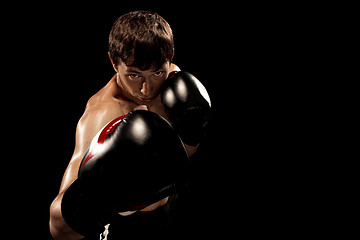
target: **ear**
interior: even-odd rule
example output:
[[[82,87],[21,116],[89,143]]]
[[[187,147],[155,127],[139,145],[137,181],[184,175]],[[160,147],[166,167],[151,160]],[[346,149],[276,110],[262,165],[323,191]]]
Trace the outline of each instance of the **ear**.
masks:
[[[114,70],[116,71],[114,72],[118,72],[116,65],[115,65],[113,60],[110,55],[110,52],[108,52],[108,55]]]

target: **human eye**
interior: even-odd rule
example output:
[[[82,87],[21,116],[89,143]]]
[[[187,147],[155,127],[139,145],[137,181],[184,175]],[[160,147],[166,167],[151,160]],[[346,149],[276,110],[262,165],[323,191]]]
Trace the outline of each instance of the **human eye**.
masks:
[[[165,72],[163,71],[158,71],[154,73],[154,76],[159,77],[160,76]]]
[[[139,75],[134,73],[130,74],[128,74],[128,77],[131,79],[135,79],[139,77]]]

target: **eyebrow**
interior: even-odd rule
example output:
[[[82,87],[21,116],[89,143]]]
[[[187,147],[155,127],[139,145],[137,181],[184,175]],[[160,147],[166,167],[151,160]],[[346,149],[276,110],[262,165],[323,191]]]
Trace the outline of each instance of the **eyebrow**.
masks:
[[[134,69],[126,69],[126,72],[131,72],[138,73],[142,73]]]
[[[133,69],[127,69],[126,72],[131,72],[139,74],[141,74],[141,72]],[[163,70],[164,66],[161,66],[161,67],[157,69],[151,70],[151,72],[156,72],[162,70]]]
[[[141,74],[142,73],[137,71],[131,70],[130,70],[126,72],[131,73]]]
[[[158,68],[151,70],[151,72],[156,72],[162,70],[164,70],[165,64],[164,64]]]

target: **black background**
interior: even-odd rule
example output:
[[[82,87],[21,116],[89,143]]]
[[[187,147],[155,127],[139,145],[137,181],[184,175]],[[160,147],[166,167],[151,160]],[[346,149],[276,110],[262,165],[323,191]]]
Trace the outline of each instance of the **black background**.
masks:
[[[10,89],[11,99],[5,99],[7,128],[12,155],[10,171],[12,175],[8,191],[16,191],[10,201],[15,202],[9,222],[14,229],[11,233],[39,239],[51,239],[48,226],[50,204],[57,194],[63,174],[73,152],[76,125],[84,110],[87,100],[109,81],[114,73],[107,55],[108,35],[114,21],[121,15],[129,11],[142,9],[156,11],[169,22],[173,30],[175,41],[175,62],[181,69],[192,73],[200,79],[208,90],[212,101],[212,116],[208,134],[194,158],[193,182],[189,190],[187,213],[195,235],[199,240],[215,236],[225,240],[227,235],[238,238],[249,236],[286,236],[288,230],[298,227],[289,221],[299,210],[293,206],[293,200],[298,197],[292,190],[297,187],[297,182],[289,181],[289,175],[294,174],[300,152],[292,151],[291,156],[295,163],[286,161],[293,147],[290,136],[292,127],[291,121],[297,117],[292,110],[299,107],[292,97],[297,93],[297,81],[302,78],[302,72],[293,71],[306,47],[306,39],[293,29],[299,29],[299,22],[291,16],[297,13],[294,6],[285,6],[286,12],[275,6],[260,4],[246,5],[235,2],[231,5],[212,3],[199,6],[187,5],[175,4],[171,6],[153,4],[129,6],[123,4],[92,4],[72,6],[59,4],[22,6],[25,11],[18,11],[16,5],[8,10],[13,12],[5,39],[9,53],[7,70],[11,70],[11,78],[3,88]]]

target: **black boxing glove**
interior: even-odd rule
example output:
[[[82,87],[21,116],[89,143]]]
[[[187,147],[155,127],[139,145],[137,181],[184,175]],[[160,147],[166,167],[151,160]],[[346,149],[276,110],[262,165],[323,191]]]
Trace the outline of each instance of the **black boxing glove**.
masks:
[[[211,105],[210,98],[204,86],[196,77],[189,73],[181,71],[175,73],[171,73],[166,81],[162,90],[162,101],[169,113],[169,116],[173,126],[177,131],[184,143],[194,146],[198,144],[205,134],[208,122]]]
[[[111,217],[117,214],[139,210],[160,200],[181,189],[186,185],[190,163],[183,144],[175,131],[167,121],[160,116],[152,112],[141,110],[128,113],[124,118],[119,117],[107,124],[94,138],[80,165],[78,177],[69,187],[64,194],[61,208],[63,217],[69,226],[79,233],[85,236],[91,236],[101,233]]]

